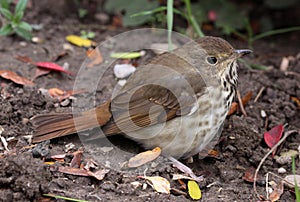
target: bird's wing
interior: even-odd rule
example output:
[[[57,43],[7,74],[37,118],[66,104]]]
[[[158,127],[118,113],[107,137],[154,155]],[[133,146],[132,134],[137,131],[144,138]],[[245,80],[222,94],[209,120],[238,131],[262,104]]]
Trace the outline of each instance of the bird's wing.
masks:
[[[103,128],[104,134],[114,134],[122,132],[132,132],[144,127],[153,125],[158,123],[162,123],[178,116],[187,115],[197,108],[197,99],[205,93],[205,83],[197,69],[183,59],[171,53],[167,53],[157,57],[150,63],[142,67],[131,76],[122,90],[112,99],[111,106],[113,121],[107,124]]]

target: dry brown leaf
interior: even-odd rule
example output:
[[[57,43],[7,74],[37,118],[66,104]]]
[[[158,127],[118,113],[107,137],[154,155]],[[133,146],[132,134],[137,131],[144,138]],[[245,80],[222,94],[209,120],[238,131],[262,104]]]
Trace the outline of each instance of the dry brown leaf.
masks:
[[[128,163],[128,167],[132,168],[137,167],[138,167],[156,159],[161,153],[161,149],[158,147],[157,147],[152,150],[149,150],[138,154],[130,159]]]
[[[59,168],[58,166],[58,171],[63,173],[68,174],[79,176],[91,176],[88,173],[88,171],[83,169],[76,168],[70,167],[66,167],[60,166]]]
[[[35,66],[35,62],[30,58],[26,56],[16,55],[15,58],[20,61],[27,63],[34,64]]]
[[[281,181],[279,184],[272,188],[274,189],[270,195],[269,198],[271,201],[272,202],[278,201],[283,193],[283,187],[284,189],[283,184]]]
[[[238,103],[237,102],[233,102],[231,105],[231,106],[227,114],[227,116],[229,116],[233,114],[237,111]]]
[[[254,181],[255,170],[257,170],[253,167],[251,167],[245,171],[243,178],[244,181],[245,179],[245,181],[253,183]]]
[[[9,70],[0,70],[0,76],[6,79],[13,81],[15,83],[22,85],[29,86],[34,85],[34,83],[26,78],[24,77],[22,77],[16,74],[16,73]]]
[[[90,59],[88,64],[87,65],[88,68],[90,68],[94,66],[102,63],[103,62],[103,58],[99,49],[100,48],[94,48],[96,49],[88,50],[86,54],[87,54],[88,58]]]
[[[74,152],[73,155],[74,155],[71,161],[70,166],[71,167],[77,167],[79,168],[81,164],[82,157],[83,151],[79,151],[81,150]]]
[[[52,154],[51,159],[61,162],[64,162],[64,157],[65,159],[66,154],[59,154],[57,155],[53,155]]]
[[[291,100],[295,102],[296,103],[299,108],[300,106],[300,99],[296,97],[291,96]]]
[[[57,88],[51,88],[47,90],[49,91],[48,92],[50,96],[55,98],[60,96],[66,93],[65,92],[65,91],[62,90]]]
[[[110,170],[106,169],[101,169],[103,170],[99,170],[95,172],[88,171],[89,176],[91,176],[97,179],[98,180],[102,180],[105,176]]]
[[[238,103],[234,102],[233,102],[228,112],[227,116],[229,116],[233,114],[238,110],[239,110],[239,108]],[[253,93],[251,92],[253,91],[249,91],[246,95],[242,97],[242,103],[244,107],[248,102],[249,102],[251,98]]]
[[[165,193],[169,194],[170,192],[170,182],[166,179],[162,177],[158,176],[149,177],[145,176],[146,177],[141,177],[149,181],[151,186],[158,192],[161,193]]]

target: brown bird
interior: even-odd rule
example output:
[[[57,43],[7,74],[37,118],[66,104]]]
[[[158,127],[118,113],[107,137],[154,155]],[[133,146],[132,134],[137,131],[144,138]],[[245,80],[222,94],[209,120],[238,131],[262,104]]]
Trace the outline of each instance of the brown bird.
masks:
[[[86,112],[75,114],[52,114],[38,115],[32,118],[33,124],[36,128],[36,132],[33,136],[33,143],[64,136],[100,126],[104,135],[108,136],[118,134],[123,134],[141,144],[146,148],[160,147],[165,155],[177,158],[186,158],[198,153],[217,135],[221,132],[222,126],[235,94],[237,82],[237,59],[252,51],[247,49],[236,50],[225,40],[215,37],[204,37],[194,41],[190,42],[175,50],[157,56],[148,63],[138,68],[136,72],[132,74],[123,88],[109,100],[97,107]],[[102,135],[89,137],[88,139],[103,137]]]

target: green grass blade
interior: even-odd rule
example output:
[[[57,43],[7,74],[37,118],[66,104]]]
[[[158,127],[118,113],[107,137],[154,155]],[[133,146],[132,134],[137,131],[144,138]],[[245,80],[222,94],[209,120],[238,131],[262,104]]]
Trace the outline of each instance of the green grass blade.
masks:
[[[296,201],[299,202],[300,202],[300,193],[298,185],[296,180],[296,176],[294,179],[295,185],[295,189]],[[295,157],[292,157],[292,170],[294,175],[296,175],[296,170],[295,161]]]
[[[52,194],[43,194],[43,196],[52,197],[52,198],[61,199],[68,201],[79,202],[87,202],[89,201],[77,199],[61,196],[60,196]]]
[[[262,33],[257,35],[252,38],[252,42],[253,41],[266,37],[273,35],[285,33],[295,31],[300,31],[300,26],[296,26],[298,27],[293,27],[281,29],[273,30]]]
[[[173,0],[168,0],[167,3],[167,17],[168,33],[168,47],[169,51],[172,50],[172,38],[173,22]]]

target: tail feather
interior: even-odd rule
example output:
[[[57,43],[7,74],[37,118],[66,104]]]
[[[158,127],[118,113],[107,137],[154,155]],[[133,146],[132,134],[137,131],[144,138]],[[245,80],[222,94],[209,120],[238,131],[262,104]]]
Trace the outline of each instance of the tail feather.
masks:
[[[111,114],[109,110],[110,103],[106,102],[95,109],[90,110],[82,113],[75,116],[71,113],[53,114],[36,115],[30,120],[35,128],[35,132],[33,136],[33,143],[35,143],[51,139],[68,135],[100,126],[102,126],[108,122],[111,118]]]

